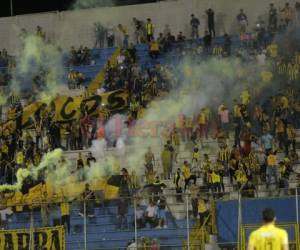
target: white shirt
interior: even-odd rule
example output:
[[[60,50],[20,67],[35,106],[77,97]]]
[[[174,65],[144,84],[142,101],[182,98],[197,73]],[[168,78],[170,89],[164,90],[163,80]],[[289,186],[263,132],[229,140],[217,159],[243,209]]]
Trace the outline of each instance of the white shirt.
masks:
[[[125,56],[123,55],[119,55],[117,58],[117,60],[118,64],[122,64],[125,60]]]
[[[257,60],[258,65],[265,65],[266,55],[263,53],[259,54],[258,54],[256,58]]]
[[[149,217],[155,217],[157,213],[157,207],[155,206],[151,206],[149,205],[146,210],[148,218]]]
[[[6,221],[7,214],[8,215],[14,214],[13,213],[13,212],[11,208],[5,208],[7,209],[0,210],[0,213],[1,221]]]

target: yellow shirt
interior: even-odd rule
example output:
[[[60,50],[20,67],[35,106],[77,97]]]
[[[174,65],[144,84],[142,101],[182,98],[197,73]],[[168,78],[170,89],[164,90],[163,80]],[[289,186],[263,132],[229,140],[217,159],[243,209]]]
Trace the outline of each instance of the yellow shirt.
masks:
[[[191,172],[189,167],[184,165],[183,170],[183,175],[185,179],[187,179],[191,176]]]
[[[241,117],[242,116],[241,113],[240,106],[237,104],[235,104],[233,108],[233,113],[234,117]]]
[[[198,204],[198,213],[203,213],[207,211],[206,205],[203,199],[199,199]]]
[[[152,41],[150,44],[150,51],[159,51],[159,43],[155,41]]]
[[[61,216],[68,215],[70,214],[70,206],[68,202],[63,202],[63,204],[62,202],[60,206],[61,212]]]
[[[194,160],[198,161],[200,160],[200,152],[199,151],[197,152],[193,152],[192,155],[192,159],[196,159]]]
[[[251,97],[248,90],[243,90],[240,95],[240,97],[242,104],[247,105],[250,101],[250,97]]]
[[[16,163],[19,164],[23,164],[24,162],[24,155],[22,151],[18,151],[20,152],[17,152],[16,157]]]
[[[207,122],[207,117],[205,113],[206,112],[201,112],[199,115],[199,116],[198,120],[199,124],[206,124]]]
[[[278,45],[276,44],[272,44],[268,46],[267,49],[267,50],[272,58],[274,58],[278,56]]]
[[[268,71],[262,71],[261,74],[261,78],[263,82],[270,82],[272,80],[273,76],[272,72]]]
[[[188,128],[192,128],[193,126],[193,119],[189,117],[187,117],[185,121],[185,127]]]
[[[283,109],[284,107],[284,109],[289,107],[289,101],[287,97],[286,96],[282,96],[280,99],[281,105]]]
[[[267,158],[267,162],[268,166],[275,166],[276,164],[277,159],[275,155],[270,154]]]
[[[221,181],[220,175],[214,172],[213,171],[211,175],[212,181],[212,183],[217,183]]]
[[[249,238],[249,247],[254,248],[256,249],[254,250],[282,250],[283,245],[288,245],[288,235],[286,231],[282,229],[275,227],[275,225],[271,224],[267,225],[265,225],[261,227],[253,232],[251,234]]]

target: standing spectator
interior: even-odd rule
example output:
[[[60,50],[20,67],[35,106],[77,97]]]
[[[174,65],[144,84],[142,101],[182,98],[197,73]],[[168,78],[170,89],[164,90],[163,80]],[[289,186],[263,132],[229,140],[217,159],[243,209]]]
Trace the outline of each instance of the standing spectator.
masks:
[[[219,117],[220,121],[221,128],[224,132],[226,137],[228,138],[229,134],[229,111],[225,105],[221,105],[218,112]]]
[[[88,156],[86,160],[86,164],[89,168],[91,166],[91,162],[95,163],[96,162],[96,158],[93,156],[91,152],[90,153],[89,151]]]
[[[161,196],[159,200],[158,201],[158,220],[159,218],[158,227],[161,228],[167,228],[167,224],[166,209],[166,201],[165,197]]]
[[[135,214],[136,214],[136,218],[137,228],[139,229],[144,227],[145,225],[144,216],[145,212],[144,209],[139,205],[141,204],[137,204]]]
[[[144,42],[145,38],[144,40],[144,33],[145,29],[144,27],[145,25],[143,21],[142,20],[138,20],[138,19],[134,17],[133,19],[133,23],[135,30],[134,32],[136,44],[138,44]]]
[[[155,164],[155,160],[154,155],[151,150],[151,147],[149,147],[148,150],[145,155],[145,165],[147,172],[153,172],[153,167]]]
[[[193,179],[194,184],[196,184],[196,181],[197,177],[191,173],[191,171],[190,164],[186,161],[184,161],[183,168],[182,170],[185,182],[184,190],[186,190],[187,187],[191,179],[192,181]]]
[[[164,179],[169,179],[172,171],[172,153],[169,148],[168,145],[165,145],[163,150],[161,154],[161,157],[163,169],[163,173]]]
[[[94,193],[91,189],[90,191],[90,187],[88,183],[86,183],[84,192],[80,195],[81,203],[80,210],[78,214],[83,217],[83,216],[87,216],[92,218],[95,217],[94,208]],[[84,215],[84,206],[86,206],[85,213],[86,211],[86,215]]]
[[[288,155],[289,151],[289,147],[292,146],[292,151],[296,151],[296,146],[295,148],[296,142],[296,133],[295,129],[291,123],[289,123],[288,122],[286,131],[287,137],[285,148],[285,152],[286,156]]]
[[[126,26],[121,24],[118,24],[118,28],[120,32],[121,32],[123,36],[123,40],[122,44],[124,48],[127,48],[128,47],[129,35],[128,30]]]
[[[198,207],[197,209],[198,201],[198,197],[199,189],[196,184],[192,184],[189,190],[191,195],[191,200],[192,210],[194,218],[197,218],[198,212]]]
[[[267,157],[267,167],[266,171],[267,179],[267,189],[271,183],[272,179],[273,176],[275,180],[275,184],[277,184],[278,180],[278,171],[277,160],[276,151],[274,152],[270,151]]]
[[[248,18],[246,14],[245,14],[243,9],[240,9],[240,13],[238,14],[236,18],[239,26],[239,30],[240,34],[242,34],[246,32],[246,28],[248,25]]]
[[[264,129],[264,133],[261,138],[261,144],[263,149],[265,150],[266,154],[268,154],[268,152],[272,151],[273,147],[273,141],[274,141],[273,137],[270,133],[265,130]]]
[[[66,223],[67,225],[67,230],[69,235],[70,233],[70,205],[67,199],[65,198],[63,202],[60,204],[61,216],[61,225],[65,226]]]
[[[199,37],[199,32],[198,28],[200,24],[200,23],[199,19],[194,16],[194,14],[191,14],[191,18],[190,23],[192,31],[191,34],[191,38],[194,39],[198,39]]]
[[[115,42],[115,40],[114,29],[112,25],[109,25],[106,32],[107,38],[106,37],[107,41],[107,46],[109,47],[113,47]]]
[[[181,169],[179,167],[176,172],[174,177],[174,181],[176,189],[176,201],[179,202],[183,202],[182,195],[182,188],[184,179],[182,175]]]
[[[154,25],[149,17],[147,20],[146,27],[147,41],[150,42],[153,40],[154,36]]]
[[[212,37],[215,37],[215,26],[214,13],[213,9],[209,8],[206,12],[207,15],[208,27],[209,32]]]
[[[289,3],[286,3],[284,8],[280,11],[283,13],[283,18],[285,22],[286,26],[288,26],[292,20],[293,18],[293,10],[289,5]]]
[[[127,222],[128,206],[127,202],[125,198],[121,198],[118,203],[118,207],[117,205],[118,211],[117,217],[118,219],[118,229],[127,229]]]
[[[95,22],[94,24],[95,40],[95,45],[94,47],[96,48],[98,44],[99,46],[99,48],[103,48],[104,46],[105,35],[106,31],[104,26],[99,22]]]
[[[277,9],[275,8],[273,3],[270,4],[269,15],[269,31],[272,32],[276,32],[277,28]]]

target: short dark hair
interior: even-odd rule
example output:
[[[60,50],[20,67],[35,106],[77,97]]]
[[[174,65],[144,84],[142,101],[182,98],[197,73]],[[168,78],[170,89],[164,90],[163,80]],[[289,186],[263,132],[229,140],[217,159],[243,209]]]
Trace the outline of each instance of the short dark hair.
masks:
[[[263,220],[265,223],[269,223],[273,221],[275,217],[275,213],[273,209],[269,208],[267,208],[263,210],[262,214]]]

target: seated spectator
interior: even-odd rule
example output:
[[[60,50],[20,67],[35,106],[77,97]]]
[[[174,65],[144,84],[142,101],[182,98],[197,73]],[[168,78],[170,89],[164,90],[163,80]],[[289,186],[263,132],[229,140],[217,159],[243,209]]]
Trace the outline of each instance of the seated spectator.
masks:
[[[81,64],[86,65],[90,65],[91,63],[91,58],[90,49],[89,51],[88,47],[84,47],[84,48],[81,53]]]
[[[200,227],[202,227],[205,221],[209,215],[209,211],[207,202],[209,202],[206,199],[200,196],[198,198],[198,212],[200,223]]]
[[[185,42],[185,37],[181,31],[180,31],[178,35],[177,36],[177,42],[183,42],[181,43]]]
[[[13,214],[13,212],[11,208],[10,207],[4,208],[6,207],[2,206],[0,208],[0,228],[3,230],[8,229],[8,224],[11,220],[10,218]]]
[[[203,43],[205,51],[207,54],[211,52],[210,51],[212,43],[212,38],[208,31],[206,29],[205,34],[203,38]]]
[[[157,226],[158,222],[158,208],[154,202],[152,201],[151,200],[146,210],[145,217],[145,226],[148,222],[149,223],[151,228],[153,228]]]
[[[254,198],[256,193],[256,188],[254,184],[253,184],[249,179],[243,187],[241,191],[241,193],[242,197],[249,198]]]
[[[160,250],[160,245],[158,240],[157,239],[153,239],[150,247],[150,250]]]
[[[159,44],[158,41],[153,39],[149,44],[149,56],[153,59],[157,58],[160,52]]]

